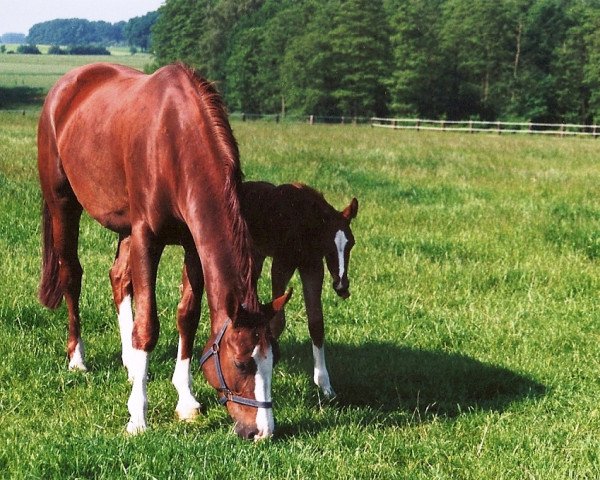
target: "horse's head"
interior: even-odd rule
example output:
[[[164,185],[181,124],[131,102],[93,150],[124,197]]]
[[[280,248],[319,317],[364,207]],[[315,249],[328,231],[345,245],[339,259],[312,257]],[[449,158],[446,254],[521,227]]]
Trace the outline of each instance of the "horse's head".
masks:
[[[327,253],[325,257],[328,269],[333,279],[333,288],[339,296],[345,299],[350,296],[348,274],[348,269],[351,250],[355,242],[350,226],[351,220],[355,218],[358,212],[358,202],[356,198],[353,198],[349,205],[342,211],[338,213],[330,223],[327,229],[327,235],[325,239]]]
[[[279,356],[278,346],[270,331],[269,324],[273,316],[284,307],[291,296],[291,289],[286,294],[276,299],[270,304],[261,306],[259,313],[250,313],[242,306],[238,307],[234,318],[226,320],[220,330],[214,333],[206,344],[201,361],[202,368],[207,381],[219,392],[220,402],[226,406],[235,423],[235,433],[244,438],[257,440],[270,437],[274,430],[274,420],[271,399],[271,384],[273,367]]]

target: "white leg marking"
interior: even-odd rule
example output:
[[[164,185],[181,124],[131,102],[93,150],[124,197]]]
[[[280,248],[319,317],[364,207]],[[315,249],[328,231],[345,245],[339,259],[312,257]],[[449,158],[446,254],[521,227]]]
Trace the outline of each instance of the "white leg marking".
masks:
[[[348,239],[343,231],[339,230],[336,234],[334,240],[337,249],[338,257],[339,274],[340,284],[341,288],[341,280],[345,272],[345,264],[344,257],[345,247],[348,242]]]
[[[133,380],[133,376],[131,370],[131,359],[133,350],[132,343],[133,317],[131,297],[126,295],[119,306],[118,313],[118,319],[119,323],[122,347],[122,361],[128,372],[128,378],[131,383]]]
[[[133,349],[131,353],[130,362],[130,373],[133,378],[133,382],[131,394],[127,404],[130,415],[130,419],[126,429],[129,434],[136,434],[144,432],[146,428],[147,394],[147,380],[148,358],[148,352],[140,350]]]
[[[85,354],[83,340],[79,337],[76,346],[72,356],[69,362],[69,370],[74,371],[87,371],[87,367],[85,365],[84,360]]]
[[[313,343],[314,371],[314,383],[320,387],[326,397],[330,399],[334,398],[336,395],[330,383],[329,375],[326,367],[324,351],[324,347],[318,348]]]
[[[181,339],[180,337],[176,364],[172,380],[172,382],[178,392],[179,398],[176,408],[176,413],[180,420],[193,420],[199,413],[200,405],[191,392],[191,386],[190,359],[181,359]]]
[[[255,399],[258,401],[271,402],[271,385],[273,369],[273,355],[271,346],[269,346],[266,355],[261,355],[258,346],[254,349],[252,356],[257,366],[257,370],[255,376]],[[274,420],[272,408],[257,408],[256,423],[258,433],[253,440],[260,440],[272,436],[274,429]]]

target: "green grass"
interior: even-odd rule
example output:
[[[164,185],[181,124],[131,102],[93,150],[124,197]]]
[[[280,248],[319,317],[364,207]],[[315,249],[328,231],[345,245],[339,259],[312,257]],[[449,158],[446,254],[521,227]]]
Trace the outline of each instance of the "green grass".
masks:
[[[147,64],[151,63],[152,57],[148,54],[129,55],[123,48],[110,48],[112,55],[106,56],[36,55],[6,54],[0,54],[0,108],[12,108],[35,107],[41,105],[44,95],[63,74],[75,67],[95,62],[111,62],[124,64],[142,70]],[[48,49],[41,48],[43,52]]]
[[[68,373],[65,355],[66,317],[64,306],[55,312],[44,310],[35,300],[39,271],[39,195],[36,178],[35,115],[0,114],[0,297],[0,474],[10,478],[231,478],[590,479],[600,477],[599,339],[600,241],[600,144],[595,140],[389,131],[358,127],[292,125],[239,122],[233,124],[247,178],[278,182],[303,181],[323,191],[329,201],[341,209],[355,195],[361,203],[353,228],[357,241],[350,266],[352,298],[342,303],[326,283],[324,299],[330,372],[339,400],[325,405],[311,380],[312,358],[298,280],[293,279],[296,294],[287,308],[288,327],[282,338],[282,360],[275,370],[273,390],[278,430],[274,439],[254,445],[232,435],[230,420],[197,370],[194,389],[207,411],[195,424],[180,424],[172,418],[177,396],[170,382],[176,348],[175,316],[182,255],[175,247],[166,252],[159,274],[158,293],[162,332],[150,364],[149,432],[133,439],[124,435],[129,387],[120,362],[118,329],[107,276],[116,242],[115,236],[88,219],[83,221],[80,251],[85,272],[81,306],[90,373]],[[207,310],[204,304],[200,339],[207,337]],[[261,283],[261,297],[267,298],[268,285]]]

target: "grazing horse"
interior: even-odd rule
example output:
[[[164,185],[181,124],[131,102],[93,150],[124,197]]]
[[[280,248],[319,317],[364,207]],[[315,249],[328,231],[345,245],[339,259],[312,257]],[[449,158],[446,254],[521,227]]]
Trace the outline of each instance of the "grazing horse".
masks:
[[[110,275],[119,316],[124,352],[123,357],[132,383],[127,430],[131,434],[146,430],[148,359],[158,340],[159,328],[155,290],[158,264],[165,245],[178,244],[184,247],[183,291],[177,314],[179,345],[173,382],[179,395],[176,411],[181,419],[194,418],[200,407],[191,392],[190,358],[200,313],[200,298],[206,288],[212,331],[205,348],[212,360],[204,362],[203,373],[225,403],[240,436],[257,439],[272,435],[274,427],[271,394],[274,341],[268,324],[275,311],[282,309],[289,296],[284,295],[268,306],[258,304],[248,229],[240,211],[239,192],[242,177],[238,150],[221,99],[214,87],[181,64],[167,66],[149,76],[125,66],[97,64],[77,68],[60,79],[47,95],[38,126],[38,166],[43,199],[43,247],[42,274],[39,296],[45,307],[56,308],[64,298],[68,308],[69,328],[67,347],[70,369],[85,370],[83,343],[81,339],[79,310],[82,270],[77,253],[80,217],[83,209],[103,226],[119,234],[118,254]],[[135,322],[130,308],[135,297]]]
[[[299,271],[302,283],[309,330],[313,345],[314,369],[314,381],[329,399],[335,396],[326,366],[324,352],[324,329],[321,297],[324,275],[323,256],[333,280],[332,286],[337,294],[344,299],[349,298],[348,264],[351,250],[355,242],[350,226],[351,220],[357,216],[358,202],[355,197],[341,213],[330,205],[319,192],[303,184],[286,184],[278,186],[264,182],[243,182],[241,190],[241,201],[242,213],[250,230],[254,247],[255,279],[259,278],[266,255],[272,258],[271,278],[273,295],[279,295],[284,292],[295,270]],[[283,310],[271,320],[271,330],[276,339],[280,336],[286,324]]]

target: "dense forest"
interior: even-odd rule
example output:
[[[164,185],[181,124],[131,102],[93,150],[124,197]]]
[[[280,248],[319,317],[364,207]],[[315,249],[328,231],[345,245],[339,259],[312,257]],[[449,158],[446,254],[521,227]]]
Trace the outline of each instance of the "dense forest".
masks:
[[[449,0],[168,0],[159,10],[159,17],[153,28],[152,45],[158,66],[176,60],[189,62],[209,78],[218,82],[231,110],[268,113],[285,112],[322,115],[404,115],[452,119],[516,119],[551,122],[600,122],[600,0],[501,0],[491,1]]]
[[[123,44],[127,43],[133,47],[138,47],[144,51],[148,49],[150,44],[151,27],[155,23],[159,12],[151,12],[143,16],[133,18],[126,22],[124,21],[113,24],[102,21],[90,21],[83,19],[57,19],[36,24],[32,26],[25,41],[32,45],[39,44],[62,45],[99,45],[103,46]]]

